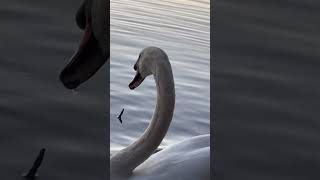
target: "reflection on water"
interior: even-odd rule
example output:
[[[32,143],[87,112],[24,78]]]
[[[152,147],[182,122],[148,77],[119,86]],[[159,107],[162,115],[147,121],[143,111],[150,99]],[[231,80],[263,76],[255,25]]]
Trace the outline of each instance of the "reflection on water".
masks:
[[[150,46],[156,46],[162,48],[168,55],[172,65],[176,88],[176,106],[172,123],[168,133],[162,145],[170,144],[197,135],[209,133],[209,114],[210,86],[209,82],[210,68],[209,37],[210,33],[209,20],[209,0],[203,0],[198,1],[194,0],[172,1],[120,0],[120,1],[111,1],[111,75],[110,79],[111,83],[110,88],[111,101],[110,122],[111,135],[110,139],[111,145],[111,151],[120,149],[126,146],[139,137],[147,126],[154,110],[156,90],[154,82],[152,77],[148,77],[139,88],[133,91],[129,90],[128,85],[134,76],[133,66],[138,57],[138,55],[143,48]],[[117,118],[123,107],[125,110],[122,116],[123,124],[121,124]]]

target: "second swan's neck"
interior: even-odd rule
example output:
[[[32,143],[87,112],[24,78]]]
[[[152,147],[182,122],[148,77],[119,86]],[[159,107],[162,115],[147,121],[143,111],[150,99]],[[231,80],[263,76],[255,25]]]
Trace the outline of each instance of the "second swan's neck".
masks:
[[[171,67],[169,62],[157,67],[156,68],[154,75],[157,91],[157,101],[155,110],[151,121],[148,127],[140,138],[136,141],[113,156],[111,157],[110,164],[111,170],[111,174],[119,174],[130,173],[138,166],[148,158],[150,157],[160,144],[166,134],[172,119],[174,109],[175,101],[175,95],[174,82]]]

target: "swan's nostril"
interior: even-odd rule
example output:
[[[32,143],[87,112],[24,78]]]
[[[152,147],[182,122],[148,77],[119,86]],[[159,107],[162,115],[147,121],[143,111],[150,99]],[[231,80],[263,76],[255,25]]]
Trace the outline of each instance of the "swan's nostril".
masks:
[[[137,65],[135,63],[134,68],[135,72],[137,69]]]

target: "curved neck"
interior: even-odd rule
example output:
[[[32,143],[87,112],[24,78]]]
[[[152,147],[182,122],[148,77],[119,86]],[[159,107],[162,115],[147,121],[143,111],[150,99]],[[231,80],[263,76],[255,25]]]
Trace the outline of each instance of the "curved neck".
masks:
[[[166,134],[172,119],[174,109],[175,101],[175,95],[174,82],[170,64],[163,64],[158,66],[157,66],[154,74],[154,78],[156,83],[157,93],[157,101],[155,110],[151,121],[148,127],[140,138],[136,141],[127,147],[117,153],[111,157],[110,164],[111,170],[111,174],[119,174],[130,173],[138,166],[148,158],[150,157],[160,144]]]

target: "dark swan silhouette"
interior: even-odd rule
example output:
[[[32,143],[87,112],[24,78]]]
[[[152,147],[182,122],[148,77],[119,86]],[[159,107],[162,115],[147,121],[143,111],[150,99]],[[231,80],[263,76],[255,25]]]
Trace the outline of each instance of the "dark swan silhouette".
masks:
[[[60,79],[66,88],[71,89],[75,89],[81,84],[86,81],[94,75],[104,64],[109,58],[110,54],[110,17],[109,13],[110,5],[110,0],[85,0],[81,5],[76,15],[76,22],[79,28],[85,31],[84,32],[82,40],[77,51],[75,52],[70,61],[60,74]]]

